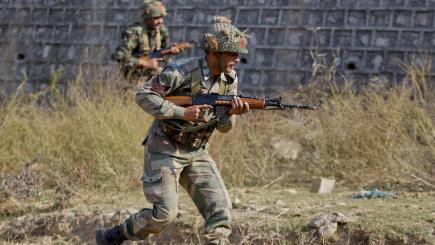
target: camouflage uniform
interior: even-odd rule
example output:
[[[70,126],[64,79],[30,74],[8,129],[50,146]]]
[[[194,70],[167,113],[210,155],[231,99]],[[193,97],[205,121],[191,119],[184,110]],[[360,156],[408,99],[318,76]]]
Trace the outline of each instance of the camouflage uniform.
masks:
[[[230,219],[231,203],[226,189],[216,165],[208,152],[207,140],[215,128],[222,132],[227,132],[233,125],[235,116],[222,115],[216,124],[178,138],[185,138],[184,143],[162,127],[174,119],[182,119],[184,114],[184,108],[175,105],[163,99],[163,95],[191,95],[197,92],[237,95],[237,77],[235,73],[216,76],[209,76],[204,60],[196,58],[178,60],[166,67],[160,75],[155,77],[139,90],[136,99],[137,103],[148,113],[156,118],[148,132],[145,142],[144,174],[142,178],[145,195],[148,201],[154,204],[153,209],[144,209],[139,213],[131,216],[125,223],[125,229],[132,240],[145,239],[149,233],[158,233],[176,217],[178,206],[178,183],[186,189],[201,213],[205,220],[205,236],[207,241],[217,243],[221,239],[226,239],[231,232]],[[200,84],[197,91],[191,91],[195,84]],[[195,144],[195,138],[202,141]],[[180,122],[175,120],[174,124]]]
[[[168,47],[169,41],[169,32],[166,26],[162,25],[159,29],[151,30],[143,23],[136,23],[132,26],[127,28],[122,34],[122,38],[112,57],[119,63],[121,72],[126,80],[130,82],[129,87],[133,87],[136,85],[148,80],[153,76],[159,73],[159,70],[146,69],[139,66],[139,58],[146,56],[151,52]],[[167,15],[166,10],[162,3],[158,1],[151,1],[153,2],[146,1],[143,5],[143,13],[142,15],[144,19],[158,17],[164,17]]]
[[[142,177],[144,194],[147,200],[153,204],[153,209],[144,209],[126,219],[124,223],[110,230],[106,229],[97,232],[97,239],[102,245],[106,241],[141,240],[145,239],[151,234],[159,233],[176,218],[178,210],[178,197],[179,185],[186,189],[205,221],[204,232],[204,240],[206,244],[221,244],[228,243],[228,237],[231,232],[231,201],[219,171],[208,150],[208,140],[215,129],[221,132],[228,132],[234,124],[236,115],[229,115],[226,110],[217,111],[212,120],[192,123],[183,120],[185,108],[176,105],[169,101],[164,99],[164,96],[191,96],[198,93],[218,93],[224,95],[236,95],[238,82],[236,72],[224,73],[212,76],[209,71],[206,61],[201,58],[184,58],[169,64],[163,69],[162,73],[148,81],[139,91],[136,96],[136,101],[141,108],[155,118],[144,141],[144,172]],[[220,17],[215,17],[215,22],[203,37],[201,45],[206,51],[247,53],[245,35],[229,23],[228,19]]]

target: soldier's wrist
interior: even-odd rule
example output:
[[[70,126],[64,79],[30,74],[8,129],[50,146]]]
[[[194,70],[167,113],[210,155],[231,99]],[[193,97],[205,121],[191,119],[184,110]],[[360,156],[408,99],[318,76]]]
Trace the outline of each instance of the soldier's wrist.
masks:
[[[174,106],[174,112],[173,117],[174,119],[178,119],[183,120],[184,118],[185,108],[178,106]]]
[[[132,57],[129,61],[129,63],[133,64],[134,65],[140,65],[140,60],[137,58]]]

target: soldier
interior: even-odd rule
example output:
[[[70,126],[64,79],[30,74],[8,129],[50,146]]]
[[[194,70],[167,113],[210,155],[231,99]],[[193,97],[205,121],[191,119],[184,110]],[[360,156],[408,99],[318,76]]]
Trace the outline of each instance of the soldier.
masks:
[[[165,96],[176,95],[186,95],[191,96],[197,93],[218,93],[224,95],[237,95],[237,75],[234,69],[236,64],[240,62],[239,54],[249,52],[246,48],[246,42],[247,35],[232,25],[230,20],[221,16],[215,16],[214,22],[202,37],[201,46],[205,51],[205,57],[179,59],[165,67],[162,73],[148,81],[138,92],[136,96],[136,101],[143,110],[156,118],[148,132],[143,144],[145,149],[143,181],[143,188],[146,199],[153,204],[153,209],[143,209],[139,212],[128,217],[122,224],[110,229],[98,229],[96,233],[97,244],[119,244],[126,240],[144,240],[151,234],[159,233],[176,218],[178,207],[178,184],[186,189],[205,221],[204,234],[204,240],[206,244],[221,244],[228,243],[228,237],[231,232],[231,201],[218,169],[208,150],[208,140],[215,129],[225,133],[229,131],[234,124],[236,115],[240,115],[249,111],[249,105],[235,96],[231,108],[219,111],[215,114],[205,112],[210,109],[208,105],[196,105],[183,108],[165,100]]]
[[[124,91],[148,80],[153,76],[159,73],[160,69],[159,62],[161,62],[163,58],[144,58],[153,51],[169,47],[169,32],[167,28],[164,24],[164,18],[167,14],[165,6],[159,1],[144,0],[142,7],[142,12],[143,22],[134,24],[122,33],[122,38],[113,56],[113,57],[120,65],[121,71],[124,77],[130,84],[123,89]],[[172,46],[171,53],[175,54],[181,51],[176,47]]]

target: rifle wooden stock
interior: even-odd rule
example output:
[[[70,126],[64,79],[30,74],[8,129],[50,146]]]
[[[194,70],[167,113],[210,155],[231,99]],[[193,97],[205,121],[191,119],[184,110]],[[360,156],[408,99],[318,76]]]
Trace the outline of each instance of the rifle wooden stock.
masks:
[[[155,58],[161,58],[166,55],[171,55],[176,54],[172,52],[172,47],[175,47],[181,50],[188,48],[192,48],[193,46],[191,43],[187,42],[183,42],[178,44],[177,44],[167,48],[163,49],[156,50],[148,54],[141,57],[139,58],[145,60]]]
[[[176,105],[185,107],[194,105],[192,98],[193,97],[187,96],[168,96],[164,99],[170,101]],[[238,97],[240,98],[242,102],[247,102],[249,105],[250,109],[265,109],[265,99],[261,98],[248,98]],[[211,103],[205,103],[203,104],[208,104],[214,106],[226,106],[231,107],[232,100],[224,100],[218,99],[216,100],[215,100]],[[202,104],[204,103],[198,103],[199,104],[197,105]]]
[[[168,48],[162,49],[160,50],[160,54],[161,56],[166,55],[168,55],[173,54],[171,48],[174,47],[175,47],[181,50],[188,48],[192,48],[194,46],[191,43],[187,42],[183,42],[172,46]]]
[[[240,98],[242,102],[247,102],[248,104],[250,109],[265,109],[265,100],[261,98],[255,98],[257,99],[249,98]],[[217,106],[231,106],[232,101],[226,100],[217,100],[216,103]]]
[[[192,105],[192,97],[188,96],[168,96],[164,99],[170,101],[176,105],[184,107],[187,107]]]

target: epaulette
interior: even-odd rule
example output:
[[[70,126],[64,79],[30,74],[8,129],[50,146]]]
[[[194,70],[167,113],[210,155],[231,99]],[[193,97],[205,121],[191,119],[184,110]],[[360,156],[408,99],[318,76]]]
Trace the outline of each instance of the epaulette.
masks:
[[[133,35],[133,31],[129,29],[125,30],[122,34],[122,38],[128,38],[128,39],[132,37]]]
[[[183,76],[193,71],[197,68],[201,66],[201,61],[203,60],[199,57],[193,57],[189,58],[184,58],[178,59],[168,64],[167,67],[170,67],[179,71]]]

